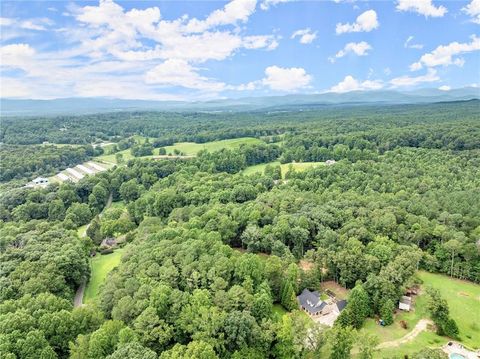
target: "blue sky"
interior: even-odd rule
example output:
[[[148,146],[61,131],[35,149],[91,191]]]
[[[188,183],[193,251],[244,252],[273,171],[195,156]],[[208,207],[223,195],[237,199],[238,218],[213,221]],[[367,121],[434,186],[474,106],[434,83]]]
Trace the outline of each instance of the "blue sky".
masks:
[[[460,87],[480,85],[480,0],[458,1],[416,0],[376,1],[333,0],[329,1],[261,0],[205,1],[127,1],[102,0],[98,1],[1,1],[1,98],[113,97],[118,98],[169,100],[198,100],[231,97],[389,89],[407,90],[426,87],[447,90]]]

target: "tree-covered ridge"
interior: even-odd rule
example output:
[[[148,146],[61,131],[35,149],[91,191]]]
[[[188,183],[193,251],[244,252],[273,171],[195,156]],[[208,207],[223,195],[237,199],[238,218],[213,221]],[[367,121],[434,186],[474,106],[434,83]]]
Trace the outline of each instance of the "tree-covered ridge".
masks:
[[[333,136],[361,131],[369,131],[381,128],[387,129],[409,126],[421,123],[438,125],[439,123],[465,121],[473,125],[480,114],[478,100],[460,102],[413,105],[367,105],[308,107],[299,111],[265,111],[213,113],[130,112],[76,116],[65,116],[34,118],[3,118],[0,130],[0,141],[9,144],[40,144],[46,141],[53,143],[86,144],[104,140],[118,141],[134,135],[140,135],[159,139],[158,143],[164,146],[179,142],[195,142],[199,143],[230,138],[269,136],[292,132],[307,131],[318,128],[325,135]]]

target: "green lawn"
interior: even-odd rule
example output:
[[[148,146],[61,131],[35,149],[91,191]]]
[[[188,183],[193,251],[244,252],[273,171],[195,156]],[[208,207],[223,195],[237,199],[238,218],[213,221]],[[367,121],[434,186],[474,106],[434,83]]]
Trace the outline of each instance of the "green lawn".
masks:
[[[199,151],[203,150],[207,150],[210,152],[217,151],[224,148],[230,149],[234,149],[239,147],[243,144],[254,144],[265,143],[257,138],[245,137],[244,138],[228,139],[226,140],[214,141],[201,144],[198,143],[188,142],[175,143],[174,145],[165,147],[167,154],[173,154],[173,151],[176,149],[187,155],[196,155]]]
[[[119,248],[121,249],[117,249],[112,253],[107,255],[103,255],[97,254],[91,261],[91,277],[86,287],[83,300],[84,303],[88,303],[96,298],[99,292],[100,287],[105,280],[109,272],[119,265],[120,261],[124,248]]]
[[[422,293],[415,298],[415,303],[414,310],[409,312],[399,312],[395,317],[395,322],[390,326],[386,327],[382,327],[375,323],[374,319],[368,319],[365,323],[361,331],[366,331],[375,335],[383,342],[399,339],[411,331],[417,322],[423,318],[430,318],[427,309],[427,296],[425,295],[426,287],[430,286],[440,290],[442,297],[446,299],[449,305],[451,317],[456,321],[460,331],[460,341],[468,347],[480,348],[480,331],[479,327],[480,319],[480,286],[473,283],[455,279],[442,275],[420,271],[418,274],[419,278],[423,280]],[[411,354],[425,347],[438,347],[446,343],[449,339],[445,337],[441,337],[432,332],[422,332],[413,340],[399,347],[384,349],[377,353],[378,358],[392,357],[395,355],[401,357],[406,354]],[[399,324],[401,320],[405,320],[408,324],[408,329],[403,329]]]
[[[278,303],[276,304],[274,304],[273,307],[274,317],[276,321],[281,321],[282,317],[289,312],[280,304]]]
[[[321,165],[324,165],[324,162],[311,162],[291,163],[281,164],[277,161],[273,161],[275,162],[265,163],[247,167],[247,168],[241,172],[246,175],[250,175],[256,173],[263,173],[267,165],[271,165],[275,166],[279,165],[281,166],[282,176],[284,177],[287,172],[288,172],[290,165],[297,171],[301,172],[313,167]]]

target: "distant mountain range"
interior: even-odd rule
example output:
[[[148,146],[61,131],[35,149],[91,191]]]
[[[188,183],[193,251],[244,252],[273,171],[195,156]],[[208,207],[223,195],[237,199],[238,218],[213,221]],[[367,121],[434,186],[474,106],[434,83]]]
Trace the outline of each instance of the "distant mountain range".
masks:
[[[457,101],[480,99],[480,88],[467,87],[446,91],[435,89],[423,89],[407,92],[403,92],[387,90],[373,91],[356,91],[345,93],[299,94],[281,96],[255,97],[228,99],[199,102],[131,100],[100,98],[69,98],[46,100],[8,99],[0,99],[0,112],[2,116],[24,116],[70,114],[81,114],[122,111],[243,111],[266,110],[285,110],[304,109],[330,105],[383,104],[412,104]]]

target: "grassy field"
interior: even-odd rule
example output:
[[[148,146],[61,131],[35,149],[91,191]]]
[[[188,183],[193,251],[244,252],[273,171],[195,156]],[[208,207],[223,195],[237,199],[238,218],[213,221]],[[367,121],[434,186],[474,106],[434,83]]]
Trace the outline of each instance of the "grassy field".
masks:
[[[184,154],[190,156],[195,155],[202,150],[207,150],[211,152],[225,148],[230,149],[234,149],[243,144],[251,144],[262,143],[264,142],[256,138],[244,137],[246,138],[228,139],[229,140],[214,141],[201,144],[190,142],[177,143],[171,146],[166,146],[165,148],[168,154],[173,154],[175,149],[177,149]],[[116,164],[116,154],[108,154],[97,157],[98,160],[107,162],[108,163]],[[123,155],[123,160],[127,161],[134,158],[131,153],[130,149],[117,152]],[[159,155],[159,149],[154,149],[152,156],[148,156],[140,157],[145,159],[152,158]]]
[[[415,298],[414,310],[409,312],[399,312],[395,317],[395,321],[391,326],[381,327],[372,319],[367,320],[362,330],[374,334],[383,342],[399,339],[410,332],[420,319],[429,317],[427,309],[427,297],[424,290],[430,286],[440,290],[442,297],[446,299],[449,305],[451,317],[456,321],[460,331],[460,341],[468,347],[480,348],[480,286],[469,282],[453,279],[446,276],[419,271],[418,277],[423,280],[422,293]],[[428,331],[421,333],[413,340],[398,347],[383,349],[375,356],[382,358],[411,354],[425,347],[438,347],[446,343],[449,339],[445,337],[441,337],[432,332]],[[408,329],[403,329],[400,325],[400,320],[405,320],[408,324]]]
[[[449,305],[450,313],[451,317],[456,321],[459,328],[461,341],[468,346],[478,348],[480,348],[480,285],[465,281],[451,278],[441,275],[421,271],[418,275],[424,281],[424,285],[436,288],[440,291],[442,297],[446,299]]]
[[[97,254],[91,261],[91,277],[89,281],[85,290],[83,301],[85,304],[93,300],[97,297],[100,287],[105,280],[109,272],[119,265],[120,261],[124,248],[116,249],[113,253],[107,255],[103,255]]]
[[[291,164],[295,170],[300,172],[313,167],[321,165],[324,165],[324,162],[311,162],[293,163],[281,164],[277,161],[268,163],[262,164],[247,167],[242,173],[246,175],[250,175],[256,173],[263,173],[267,165],[275,165],[273,166],[280,165],[281,167],[283,178],[288,171]]]
[[[207,150],[210,152],[217,151],[224,148],[230,149],[234,149],[239,147],[243,144],[253,144],[264,143],[260,140],[255,138],[247,137],[239,138],[208,142],[202,144],[189,142],[175,143],[174,145],[165,147],[167,154],[173,154],[173,151],[176,149],[187,155],[196,155],[199,151],[203,150]]]

